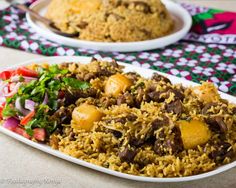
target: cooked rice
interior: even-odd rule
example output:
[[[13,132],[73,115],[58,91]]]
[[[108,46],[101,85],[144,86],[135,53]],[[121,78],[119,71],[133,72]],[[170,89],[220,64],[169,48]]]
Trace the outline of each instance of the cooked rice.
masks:
[[[162,80],[158,82],[153,79],[147,79],[139,76],[135,76],[138,80],[134,82],[132,87],[127,92],[133,92],[136,97],[138,96],[136,88],[141,85],[145,93],[150,88],[155,86],[155,91],[165,91],[166,88],[170,88],[183,91],[184,97],[182,103],[184,111],[179,115],[164,110],[166,105],[175,100],[175,94],[171,94],[162,102],[156,102],[143,98],[139,107],[126,104],[117,105],[118,97],[107,97],[104,93],[103,89],[109,76],[99,75],[100,70],[108,70],[113,74],[122,72],[122,67],[117,67],[114,63],[100,62],[95,60],[87,65],[81,65],[77,66],[73,63],[66,67],[80,78],[88,77],[88,81],[91,83],[91,87],[96,89],[99,94],[97,98],[81,98],[76,101],[76,107],[85,102],[97,106],[104,115],[101,121],[95,122],[92,130],[87,132],[84,130],[72,129],[71,125],[63,125],[63,131],[54,133],[50,138],[50,144],[53,148],[69,155],[100,166],[124,173],[152,177],[177,177],[188,176],[198,174],[212,170],[221,165],[231,162],[234,158],[231,156],[226,155],[220,160],[210,157],[211,153],[219,150],[217,143],[227,142],[232,146],[226,149],[236,151],[236,121],[235,110],[236,106],[227,102],[219,97],[215,97],[213,102],[217,103],[216,107],[213,105],[208,109],[207,113],[211,113],[211,117],[221,116],[227,126],[227,132],[224,133],[211,131],[211,137],[208,142],[191,149],[184,149],[176,154],[172,150],[168,150],[165,154],[156,153],[153,148],[153,142],[146,142],[136,147],[136,155],[132,161],[122,161],[119,156],[119,152],[125,147],[131,147],[130,140],[128,135],[133,135],[137,138],[143,139],[144,135],[147,135],[154,120],[158,118],[162,119],[164,115],[170,119],[169,125],[164,126],[154,132],[157,137],[164,132],[169,137],[174,136],[169,133],[180,119],[191,119],[203,121],[209,116],[202,113],[204,107],[207,103],[194,92],[194,88],[185,88],[180,85],[173,85]],[[123,122],[115,121],[119,118],[131,116],[131,114],[137,117],[135,120]],[[208,91],[208,88],[212,89],[213,85],[209,83],[203,83],[204,91]],[[113,134],[112,130],[120,132],[123,136],[118,138]],[[113,104],[106,106],[105,101],[108,101]],[[131,78],[131,74],[127,73],[123,74]],[[75,136],[71,140],[71,132]],[[214,96],[219,96],[216,92]]]

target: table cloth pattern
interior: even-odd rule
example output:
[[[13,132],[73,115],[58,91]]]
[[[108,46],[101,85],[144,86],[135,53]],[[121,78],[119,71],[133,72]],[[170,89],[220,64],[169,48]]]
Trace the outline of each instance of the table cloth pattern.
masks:
[[[97,58],[113,58],[120,61],[142,67],[149,68],[181,77],[196,82],[204,81],[208,80],[212,82],[222,91],[236,96],[236,13],[200,7],[188,4],[180,4],[187,9],[192,16],[194,24],[189,34],[182,40],[177,43],[164,48],[141,52],[124,53],[114,52],[104,52],[66,46],[47,40],[39,35],[27,24],[24,13],[16,9],[11,6],[3,10],[0,10],[0,45],[42,55],[51,56],[78,55],[85,56],[94,56]],[[28,5],[33,2],[28,0]]]

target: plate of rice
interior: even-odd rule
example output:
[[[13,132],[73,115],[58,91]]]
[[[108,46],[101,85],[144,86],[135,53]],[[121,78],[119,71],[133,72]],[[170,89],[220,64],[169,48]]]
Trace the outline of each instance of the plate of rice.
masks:
[[[0,71],[0,116],[1,122],[0,131],[9,136],[44,152],[77,164],[105,173],[123,178],[139,181],[152,182],[178,182],[195,180],[208,177],[223,172],[236,166],[235,156],[236,146],[236,110],[235,97],[219,92],[212,83],[205,82],[198,84],[180,78],[155,71],[117,62],[113,60],[109,62],[87,57],[46,57],[48,58],[35,59]]]
[[[72,38],[59,35],[52,32],[44,25],[38,21],[32,16],[30,14],[26,14],[26,18],[30,26],[40,35],[48,39],[68,46],[79,47],[96,50],[109,51],[117,51],[124,52],[149,50],[157,48],[161,48],[176,42],[185,36],[190,29],[192,24],[192,18],[186,10],[178,4],[170,0],[160,1],[162,0],[142,0],[138,1],[132,0],[94,0],[90,1],[78,0],[54,0],[50,1],[46,0],[38,0],[29,7],[52,21],[59,30],[65,33],[78,33],[78,35]]]

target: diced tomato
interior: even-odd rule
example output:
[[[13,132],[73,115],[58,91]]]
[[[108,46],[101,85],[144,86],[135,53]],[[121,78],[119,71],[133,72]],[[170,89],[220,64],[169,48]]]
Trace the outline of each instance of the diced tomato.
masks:
[[[11,76],[11,71],[4,71],[0,73],[0,79],[4,80],[8,80]]]
[[[19,67],[16,71],[18,75],[26,76],[31,77],[38,77],[38,73],[36,71],[29,69],[25,67]]]
[[[2,112],[4,107],[0,106],[0,121],[2,118]]]
[[[15,132],[20,135],[28,139],[32,138],[29,136],[31,135],[28,135],[26,131],[22,128],[20,127],[16,127],[14,131]]]
[[[26,125],[27,125],[30,120],[31,122],[31,120],[34,116],[35,115],[35,111],[33,111],[31,112],[23,118],[20,122],[20,124],[25,126]]]
[[[41,141],[45,141],[46,136],[46,132],[44,128],[36,128],[34,129],[33,130],[33,136],[36,140]]]

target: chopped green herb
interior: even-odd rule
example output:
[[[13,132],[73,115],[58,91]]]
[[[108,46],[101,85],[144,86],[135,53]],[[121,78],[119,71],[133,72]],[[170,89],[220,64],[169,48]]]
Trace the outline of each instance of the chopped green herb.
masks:
[[[91,86],[90,85],[88,82],[84,82],[76,79],[74,78],[63,78],[63,80],[65,84],[66,85],[71,87],[75,89],[87,89]]]

